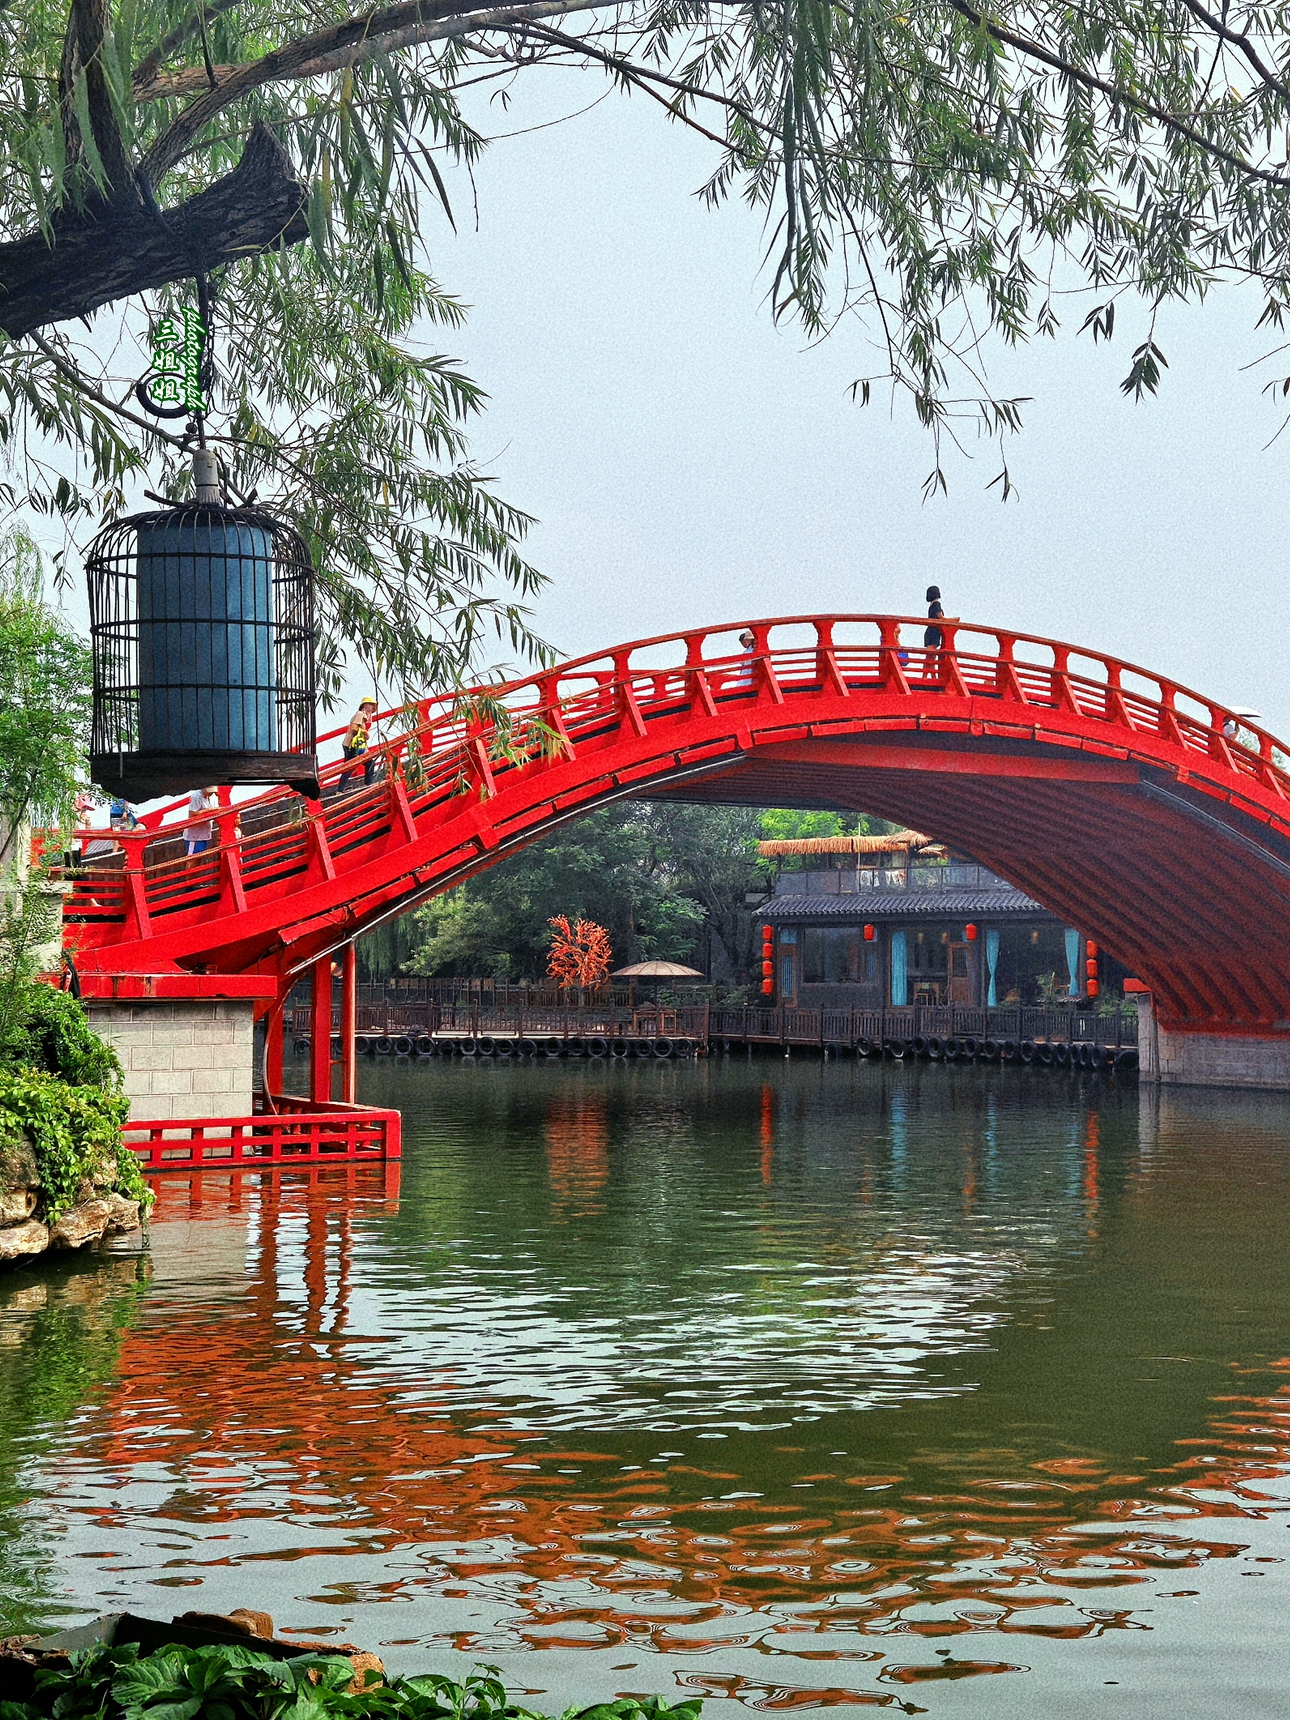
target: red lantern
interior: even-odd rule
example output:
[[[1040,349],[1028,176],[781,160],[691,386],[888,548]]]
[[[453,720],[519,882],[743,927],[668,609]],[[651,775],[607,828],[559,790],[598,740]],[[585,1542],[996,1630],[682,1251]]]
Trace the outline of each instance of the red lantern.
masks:
[[[864,941],[871,942],[876,940],[876,927],[872,924],[866,923],[863,928],[863,935]]]
[[[774,969],[774,965],[773,960],[768,959],[764,959],[762,963],[762,971],[764,979],[768,981],[773,979]]]
[[[1097,979],[1089,979],[1086,984],[1086,992],[1089,997],[1097,997],[1099,993],[1099,985]]]
[[[774,988],[774,983],[772,978],[765,978],[762,982],[762,994],[769,995],[773,994]]]
[[[1094,959],[1086,960],[1085,969],[1086,975],[1089,980],[1094,981],[1098,978],[1098,962]]]
[[[1086,941],[1086,956],[1091,959],[1096,959],[1099,953],[1098,946],[1092,939]]]
[[[967,942],[972,942],[976,941],[978,933],[978,927],[974,924],[970,923],[965,926],[965,938]]]
[[[762,934],[763,942],[768,942],[773,941],[774,935],[774,929],[773,925],[767,923],[763,923],[762,928]]]

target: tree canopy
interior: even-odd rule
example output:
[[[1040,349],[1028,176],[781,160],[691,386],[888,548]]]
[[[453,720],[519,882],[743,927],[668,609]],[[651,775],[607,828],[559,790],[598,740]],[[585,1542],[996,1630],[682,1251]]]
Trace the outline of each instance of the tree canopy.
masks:
[[[596,920],[609,930],[614,968],[652,957],[680,961],[746,983],[753,975],[759,947],[755,907],[746,898],[760,898],[769,888],[775,866],[760,859],[755,848],[761,838],[838,835],[882,822],[824,811],[803,812],[657,801],[619,804],[600,809],[556,830],[409,916],[400,938],[378,937],[359,942],[367,973],[374,977],[404,962],[408,972],[537,980],[546,970],[550,917],[559,914]]]
[[[29,825],[41,823],[70,830],[75,824],[75,797],[85,781],[85,757],[90,725],[90,664],[88,651],[65,619],[43,601],[41,563],[32,543],[19,532],[0,541],[0,880],[7,886],[25,875],[25,856],[16,851]]]
[[[772,310],[820,333],[844,317],[863,342],[854,391],[864,401],[882,384],[907,392],[937,441],[931,486],[943,485],[942,438],[973,428],[1001,437],[1018,423],[1021,401],[992,393],[985,368],[989,336],[1016,344],[1077,319],[1093,338],[1110,338],[1130,294],[1135,320],[1123,386],[1133,396],[1156,390],[1164,363],[1154,320],[1167,301],[1201,295],[1224,275],[1256,283],[1264,325],[1279,331],[1288,301],[1290,48],[1284,7],[1184,0],[998,0],[621,0],[401,0],[362,11],[332,0],[0,0],[0,328],[0,434],[11,455],[8,498],[77,521],[147,469],[172,486],[191,431],[152,423],[132,404],[132,383],[147,370],[147,325],[203,269],[213,278],[218,371],[211,425],[235,494],[259,492],[297,517],[318,557],[331,686],[344,640],[403,681],[449,680],[491,625],[518,651],[536,650],[523,607],[538,578],[519,553],[527,521],[471,465],[464,433],[483,396],[456,363],[415,343],[426,327],[456,328],[462,309],[428,272],[435,219],[452,219],[443,165],[478,162],[485,140],[462,111],[468,90],[567,64],[596,66],[711,142],[710,203],[739,196],[764,213]],[[74,482],[49,453],[60,441],[82,462]],[[87,342],[75,322],[99,310]]]

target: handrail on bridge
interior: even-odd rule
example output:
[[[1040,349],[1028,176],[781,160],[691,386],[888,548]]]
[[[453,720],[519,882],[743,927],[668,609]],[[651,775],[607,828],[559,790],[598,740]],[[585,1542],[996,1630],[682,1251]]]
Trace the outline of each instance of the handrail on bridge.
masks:
[[[67,919],[142,940],[181,914],[218,918],[243,912],[260,889],[302,876],[309,883],[335,879],[337,868],[417,840],[434,809],[462,810],[495,797],[500,780],[537,762],[570,760],[591,740],[622,731],[644,739],[659,719],[685,714],[711,717],[829,694],[841,708],[854,694],[954,703],[962,714],[1000,725],[1012,717],[1003,707],[1056,712],[1105,732],[1104,756],[1133,757],[1135,736],[1190,754],[1195,764],[1255,784],[1290,813],[1290,762],[1272,734],[1188,688],[1114,657],[1029,634],[951,620],[940,620],[941,646],[921,644],[926,617],[828,615],[778,618],[670,633],[582,657],[504,684],[430,696],[384,713],[377,721],[402,726],[356,761],[334,760],[321,768],[322,799],[306,801],[285,786],[189,821],[161,827],[154,823],[182,801],[148,815],[148,829],[112,835],[124,858],[85,866],[74,882]],[[171,858],[150,851],[181,836],[186,823],[210,820],[219,828],[219,845],[201,856]],[[655,665],[638,659],[663,652],[678,660]],[[753,634],[751,650],[736,643],[743,631]],[[318,744],[334,743],[345,731],[337,727]],[[103,831],[84,831],[85,840],[103,839]]]

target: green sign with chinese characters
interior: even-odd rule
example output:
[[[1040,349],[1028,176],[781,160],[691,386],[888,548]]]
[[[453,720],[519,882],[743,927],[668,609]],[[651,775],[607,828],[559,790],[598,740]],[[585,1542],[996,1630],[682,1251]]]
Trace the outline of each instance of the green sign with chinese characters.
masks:
[[[164,407],[183,407],[195,414],[203,413],[206,405],[201,384],[202,359],[206,336],[204,324],[196,311],[186,308],[180,316],[168,315],[161,318],[154,331],[152,357],[153,373],[148,392],[156,405]]]

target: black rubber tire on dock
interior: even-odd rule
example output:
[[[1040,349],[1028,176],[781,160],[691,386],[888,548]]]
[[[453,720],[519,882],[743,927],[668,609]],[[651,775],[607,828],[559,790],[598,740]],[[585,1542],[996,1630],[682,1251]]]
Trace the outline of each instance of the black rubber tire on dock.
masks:
[[[1098,1061],[1096,1050],[1092,1045],[1085,1043],[1078,1046],[1078,1061],[1080,1067],[1087,1070],[1097,1067]]]
[[[1115,1062],[1116,1071],[1133,1071],[1139,1069],[1139,1053],[1137,1048],[1122,1048],[1116,1055]]]
[[[664,1036],[656,1039],[652,1042],[652,1051],[655,1058],[662,1059],[671,1058],[674,1050],[673,1043],[670,1038]]]
[[[944,1041],[938,1036],[928,1036],[926,1040],[926,1048],[927,1056],[932,1060],[940,1060],[944,1054]]]
[[[496,1046],[494,1039],[488,1035],[479,1035],[475,1041],[477,1055],[484,1057],[490,1057],[495,1054]]]
[[[463,1057],[474,1058],[479,1055],[479,1042],[471,1037],[457,1041],[457,1048]]]
[[[1050,1043],[1045,1043],[1036,1047],[1037,1060],[1045,1066],[1051,1067],[1055,1061],[1055,1047]]]
[[[434,1040],[428,1035],[419,1035],[415,1041],[415,1051],[418,1056],[424,1057],[433,1055],[435,1050]]]
[[[1001,1045],[1001,1056],[1004,1062],[1014,1062],[1018,1059],[1019,1050],[1018,1043],[1011,1039],[1005,1039]]]
[[[865,1036],[861,1036],[857,1038],[856,1047],[857,1054],[866,1058],[872,1055],[874,1050],[874,1045],[872,1040]]]
[[[578,1035],[569,1035],[564,1042],[564,1050],[567,1057],[582,1057],[586,1051],[586,1045],[584,1039]]]
[[[998,1041],[992,1038],[988,1038],[983,1042],[981,1054],[987,1059],[993,1061],[998,1059],[1000,1055],[1000,1046]]]
[[[515,1055],[516,1049],[516,1041],[511,1038],[498,1038],[495,1043],[496,1055],[505,1058],[509,1058]]]
[[[1019,1050],[1019,1056],[1022,1064],[1030,1064],[1034,1062],[1038,1052],[1038,1048],[1032,1040],[1022,1040]]]
[[[974,1036],[964,1036],[962,1043],[962,1055],[968,1059],[975,1059],[981,1052],[981,1042]]]
[[[608,1051],[608,1042],[603,1035],[593,1035],[586,1040],[586,1048],[589,1055],[595,1058],[602,1058],[606,1056]]]
[[[559,1038],[554,1036],[548,1036],[541,1041],[543,1053],[549,1059],[557,1059],[563,1055],[564,1047]]]
[[[895,1060],[904,1060],[908,1042],[902,1038],[890,1037],[884,1041],[883,1051]]]
[[[410,1036],[402,1035],[395,1038],[394,1047],[395,1054],[401,1057],[410,1057],[415,1049],[415,1042]]]
[[[633,1050],[636,1057],[641,1058],[647,1058],[652,1056],[652,1045],[650,1041],[642,1039],[633,1042]]]
[[[310,1048],[310,1041],[307,1037],[297,1037],[293,1040],[293,1051],[294,1055],[299,1056],[306,1055]]]
[[[613,1039],[610,1043],[609,1049],[611,1058],[620,1060],[628,1057],[631,1052],[630,1042],[620,1037]]]
[[[1069,1067],[1071,1063],[1071,1046],[1065,1042],[1058,1042],[1053,1048],[1055,1064],[1062,1067]]]
[[[679,1057],[687,1057],[693,1055],[695,1050],[694,1042],[686,1037],[673,1041],[675,1055]]]
[[[909,1041],[912,1052],[916,1056],[927,1056],[928,1044],[926,1037],[922,1035],[916,1035]]]
[[[370,1035],[356,1035],[355,1042],[356,1055],[372,1055],[373,1043]]]
[[[945,1041],[943,1053],[945,1061],[950,1062],[958,1060],[962,1054],[962,1045],[958,1039],[951,1037]]]
[[[537,1055],[539,1048],[538,1042],[532,1038],[527,1036],[519,1038],[517,1044],[518,1055],[530,1057]]]

